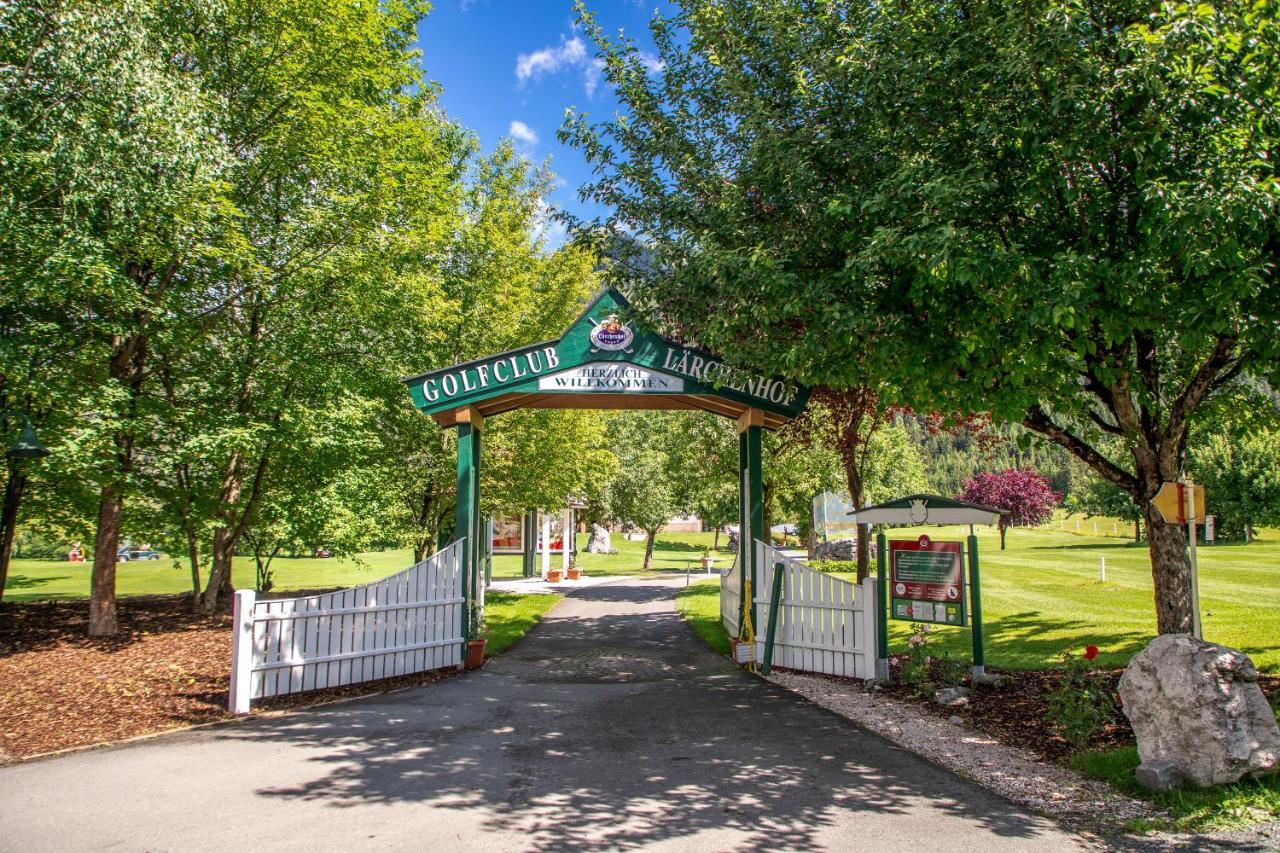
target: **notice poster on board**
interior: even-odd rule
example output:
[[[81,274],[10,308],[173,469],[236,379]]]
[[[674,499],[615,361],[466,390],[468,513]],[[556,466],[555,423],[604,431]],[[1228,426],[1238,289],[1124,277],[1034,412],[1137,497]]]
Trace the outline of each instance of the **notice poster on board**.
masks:
[[[514,515],[499,515],[493,519],[493,537],[491,543],[491,553],[522,553],[524,541],[523,517]]]
[[[915,540],[892,540],[888,543],[890,616],[895,620],[963,626],[967,624],[966,600],[962,556],[962,543],[957,541],[936,541],[924,534]]]

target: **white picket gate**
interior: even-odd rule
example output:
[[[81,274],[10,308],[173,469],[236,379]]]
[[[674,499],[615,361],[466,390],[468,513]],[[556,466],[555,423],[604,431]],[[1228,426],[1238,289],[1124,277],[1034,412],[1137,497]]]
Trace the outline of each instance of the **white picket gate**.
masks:
[[[254,590],[238,590],[235,595],[232,675],[229,708],[234,713],[248,713],[251,700],[461,665],[462,657],[463,574],[461,560],[464,539],[456,541],[427,559],[402,572],[362,586],[311,597],[257,600]]]
[[[734,637],[738,636],[741,595],[741,579],[736,558],[734,564],[726,570],[721,572],[720,601],[720,610],[721,622],[729,636]]]
[[[752,596],[756,604],[756,661],[764,660],[775,564],[783,565],[783,580],[772,660],[772,665],[796,670],[869,679],[875,676],[875,625],[876,579],[868,578],[860,584],[854,584],[813,569],[756,539],[754,543],[756,571],[752,586]],[[735,614],[740,594],[736,577],[731,584],[722,578],[721,597],[722,621],[733,636],[737,625],[731,626],[726,620],[726,607],[732,606]]]

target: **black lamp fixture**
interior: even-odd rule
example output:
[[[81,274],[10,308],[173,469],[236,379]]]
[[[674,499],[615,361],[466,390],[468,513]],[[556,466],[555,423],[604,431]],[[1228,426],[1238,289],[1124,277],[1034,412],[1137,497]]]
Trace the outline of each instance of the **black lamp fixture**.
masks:
[[[17,416],[22,419],[23,425],[17,440],[7,451],[7,457],[14,460],[37,459],[49,455],[49,450],[41,444],[28,415],[24,412],[11,412],[5,411],[0,414],[6,416]]]

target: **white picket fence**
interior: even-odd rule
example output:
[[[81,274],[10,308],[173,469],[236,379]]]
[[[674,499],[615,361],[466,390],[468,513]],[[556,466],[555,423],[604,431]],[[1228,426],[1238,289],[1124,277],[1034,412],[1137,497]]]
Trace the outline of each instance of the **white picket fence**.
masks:
[[[366,585],[317,596],[257,601],[254,590],[238,590],[235,595],[232,674],[229,707],[233,713],[247,713],[252,700],[461,665],[462,657],[463,573],[461,563],[463,540],[459,540],[407,570]]]
[[[751,594],[756,604],[756,661],[764,660],[775,564],[783,564],[783,580],[772,660],[772,665],[802,671],[869,679],[875,676],[875,625],[876,579],[868,578],[860,584],[855,584],[815,570],[756,539],[754,544],[756,569]],[[739,596],[736,579],[729,585],[724,577],[721,589],[721,619],[732,636],[737,634],[737,626],[726,621],[726,607],[735,615]]]

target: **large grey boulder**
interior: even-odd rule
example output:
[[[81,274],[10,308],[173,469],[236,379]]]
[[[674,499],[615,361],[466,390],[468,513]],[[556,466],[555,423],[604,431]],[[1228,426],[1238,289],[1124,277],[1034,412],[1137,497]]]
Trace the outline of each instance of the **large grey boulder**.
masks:
[[[611,535],[609,530],[600,524],[593,524],[586,548],[588,553],[606,554],[613,553],[611,545]]]
[[[1257,682],[1258,672],[1247,655],[1230,648],[1198,640],[1187,634],[1170,634],[1158,636],[1130,662],[1118,685],[1124,711],[1136,734],[1139,756],[1145,766],[1168,760],[1188,779],[1204,786],[1234,782],[1244,776],[1275,771],[1280,760],[1280,728]]]
[[[851,538],[845,539],[836,539],[818,543],[814,549],[814,559],[821,560],[835,560],[850,561],[856,559],[856,540]]]

